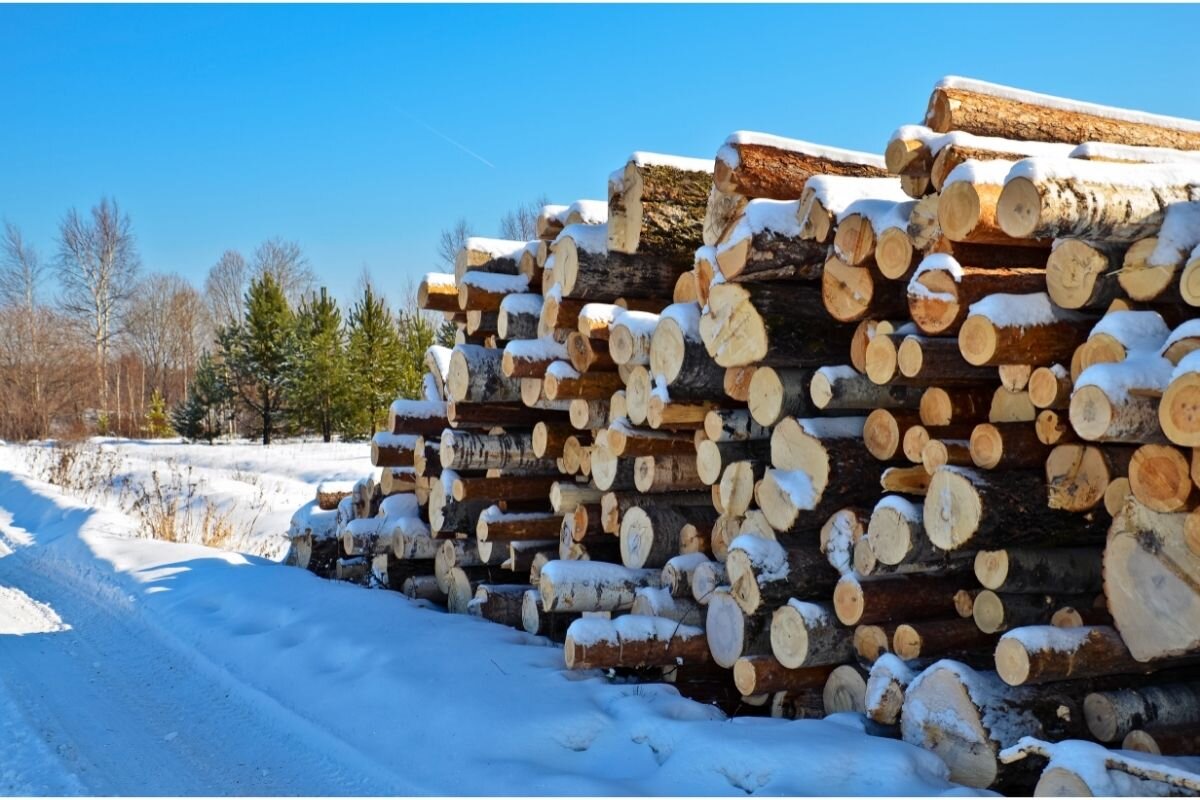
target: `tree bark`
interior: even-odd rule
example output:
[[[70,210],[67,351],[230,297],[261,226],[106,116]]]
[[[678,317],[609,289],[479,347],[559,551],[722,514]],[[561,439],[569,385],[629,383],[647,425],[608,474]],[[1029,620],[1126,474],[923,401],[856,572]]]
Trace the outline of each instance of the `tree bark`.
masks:
[[[1029,543],[1044,546],[1086,543],[1102,540],[1106,525],[1103,520],[1049,508],[1045,480],[1035,471],[1010,471],[999,477],[964,469],[941,469],[933,476],[925,502],[923,517],[927,534],[932,543],[945,550],[998,548]]]
[[[772,653],[781,665],[789,669],[795,669],[834,665],[847,662],[853,657],[853,631],[838,623],[831,604],[827,602],[807,602],[793,599],[776,609],[771,618],[770,638]]]

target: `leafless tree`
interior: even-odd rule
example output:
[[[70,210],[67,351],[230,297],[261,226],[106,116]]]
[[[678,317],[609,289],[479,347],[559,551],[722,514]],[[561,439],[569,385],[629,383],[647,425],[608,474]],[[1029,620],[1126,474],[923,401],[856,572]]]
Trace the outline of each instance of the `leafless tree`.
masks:
[[[62,291],[61,304],[63,310],[85,330],[94,348],[95,372],[99,392],[101,413],[107,416],[108,404],[107,367],[111,341],[120,321],[120,316],[133,289],[140,263],[130,219],[112,198],[104,198],[91,209],[90,219],[71,209],[60,223],[58,273]]]
[[[236,250],[226,250],[210,269],[205,282],[204,293],[207,300],[211,317],[214,325],[225,326],[238,322],[242,319],[242,309],[243,297],[249,282],[249,268],[243,256]]]
[[[306,293],[312,290],[316,279],[310,263],[298,244],[275,237],[263,242],[256,250],[254,255],[253,274],[255,278],[269,272],[273,276],[291,305],[295,307]]]
[[[149,373],[148,377],[152,386],[161,387],[166,369],[173,331],[173,321],[171,317],[170,300],[179,277],[153,273],[140,281],[132,297],[126,317],[125,333],[133,350],[142,360]]]
[[[13,395],[3,399],[10,430],[26,435],[41,436],[47,434],[48,422],[46,399],[46,369],[48,365],[48,334],[52,329],[49,311],[41,307],[38,301],[39,290],[45,271],[34,248],[26,242],[19,228],[6,220],[0,247],[0,328],[5,347],[0,364],[7,375],[3,382]]]
[[[44,268],[32,246],[26,242],[19,228],[11,222],[5,221],[3,239],[0,243],[0,303],[7,305],[32,309],[36,303],[38,289],[44,275]]]
[[[469,224],[465,218],[459,218],[451,228],[442,230],[439,236],[437,251],[443,270],[452,271],[458,251],[464,246],[466,241],[471,236]]]
[[[186,395],[194,370],[203,352],[215,343],[215,328],[204,297],[191,284],[184,282],[173,295],[170,303],[177,330],[172,366],[182,377],[181,397]]]
[[[500,238],[523,241],[530,241],[537,238],[536,222],[542,207],[549,203],[549,199],[545,195],[541,195],[532,201],[519,206],[502,217],[500,223]]]

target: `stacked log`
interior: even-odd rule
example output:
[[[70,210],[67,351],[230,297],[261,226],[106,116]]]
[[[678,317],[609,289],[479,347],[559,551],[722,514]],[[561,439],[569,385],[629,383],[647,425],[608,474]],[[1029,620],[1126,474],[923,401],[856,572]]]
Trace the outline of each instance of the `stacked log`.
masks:
[[[935,87],[923,125],[898,128],[881,157],[744,131],[729,136],[712,161],[636,152],[608,180],[608,201],[545,208],[535,243],[470,239],[453,275],[431,275],[421,284],[422,305],[455,319],[462,335],[454,349],[430,348],[426,398],[401,402],[371,450],[384,474],[354,490],[335,513],[343,574],[354,575],[357,557],[390,542],[384,573],[411,571],[410,594],[562,642],[568,668],[611,670],[629,679],[668,680],[695,698],[795,717],[857,710],[883,732],[936,751],[962,784],[1006,790],[1075,786],[1015,754],[1024,736],[1053,743],[1084,737],[1177,755],[1196,744],[1195,682],[1200,675],[1200,476],[1200,326],[1188,319],[1200,293],[1189,284],[1200,268],[1200,159],[1200,125],[951,78]],[[1155,788],[1174,772],[1139,773],[1115,756],[1102,789]]]

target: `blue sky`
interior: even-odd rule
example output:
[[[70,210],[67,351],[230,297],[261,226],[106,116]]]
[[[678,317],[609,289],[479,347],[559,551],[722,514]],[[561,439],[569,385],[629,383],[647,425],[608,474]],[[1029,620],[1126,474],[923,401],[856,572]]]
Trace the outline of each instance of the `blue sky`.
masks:
[[[274,234],[301,242],[323,282],[342,298],[351,294],[364,265],[392,295],[435,265],[437,232],[464,215],[479,235],[493,235],[504,211],[543,192],[556,202],[605,197],[606,175],[636,149],[710,157],[731,130],[750,129],[879,152],[897,124],[920,121],[930,88],[941,75],[958,74],[1099,102],[1200,119],[1200,76],[1194,44],[1200,8],[1184,6],[524,6],[133,6],[0,6],[0,215],[21,226],[47,257],[53,253],[55,225],[68,207],[87,208],[105,193],[115,196],[132,215],[146,269],[183,273],[197,284],[225,248],[249,251]]]

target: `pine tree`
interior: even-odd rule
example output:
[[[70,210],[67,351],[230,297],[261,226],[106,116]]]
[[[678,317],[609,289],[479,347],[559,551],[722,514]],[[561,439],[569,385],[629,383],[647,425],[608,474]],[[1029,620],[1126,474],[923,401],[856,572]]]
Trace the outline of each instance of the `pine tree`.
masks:
[[[403,376],[399,357],[402,348],[394,318],[384,299],[376,294],[369,282],[350,314],[347,359],[352,403],[357,412],[351,422],[357,430],[373,434],[386,420],[386,412],[392,400],[398,396]]]
[[[205,352],[200,357],[186,398],[172,408],[170,414],[171,425],[180,436],[192,440],[204,438],[210,443],[220,434],[224,421],[231,415],[230,405],[233,397],[224,377],[225,372],[224,365],[217,362],[209,353]]]
[[[400,350],[397,357],[401,375],[399,390],[399,396],[411,399],[418,399],[422,397],[423,381],[425,370],[424,358],[426,350],[438,340],[439,332],[427,316],[417,309],[412,309],[398,313],[397,330],[400,342]]]
[[[220,435],[225,422],[233,417],[233,406],[234,394],[230,385],[229,372],[225,364],[216,360],[206,351],[200,358],[189,392],[196,397],[197,403],[204,412],[202,435],[211,443],[213,439]]]
[[[349,413],[345,334],[340,310],[335,302],[322,287],[318,296],[302,301],[296,316],[296,361],[289,385],[289,393],[295,419],[302,427],[319,430],[325,442],[331,441],[333,430],[345,428],[345,418]]]
[[[144,428],[147,438],[165,438],[170,434],[171,430],[165,401],[159,389],[155,388],[152,394],[147,411],[145,415]]]
[[[170,420],[172,428],[181,436],[189,440],[196,440],[207,434],[208,430],[205,423],[209,412],[195,391],[189,390],[187,396],[170,410]],[[207,437],[211,444],[211,436]]]
[[[269,444],[286,411],[286,389],[294,362],[295,340],[294,315],[278,283],[269,271],[251,281],[245,300],[246,311],[244,320],[221,329],[218,336],[222,356],[229,373],[231,386],[240,400],[260,418],[263,445]]]

